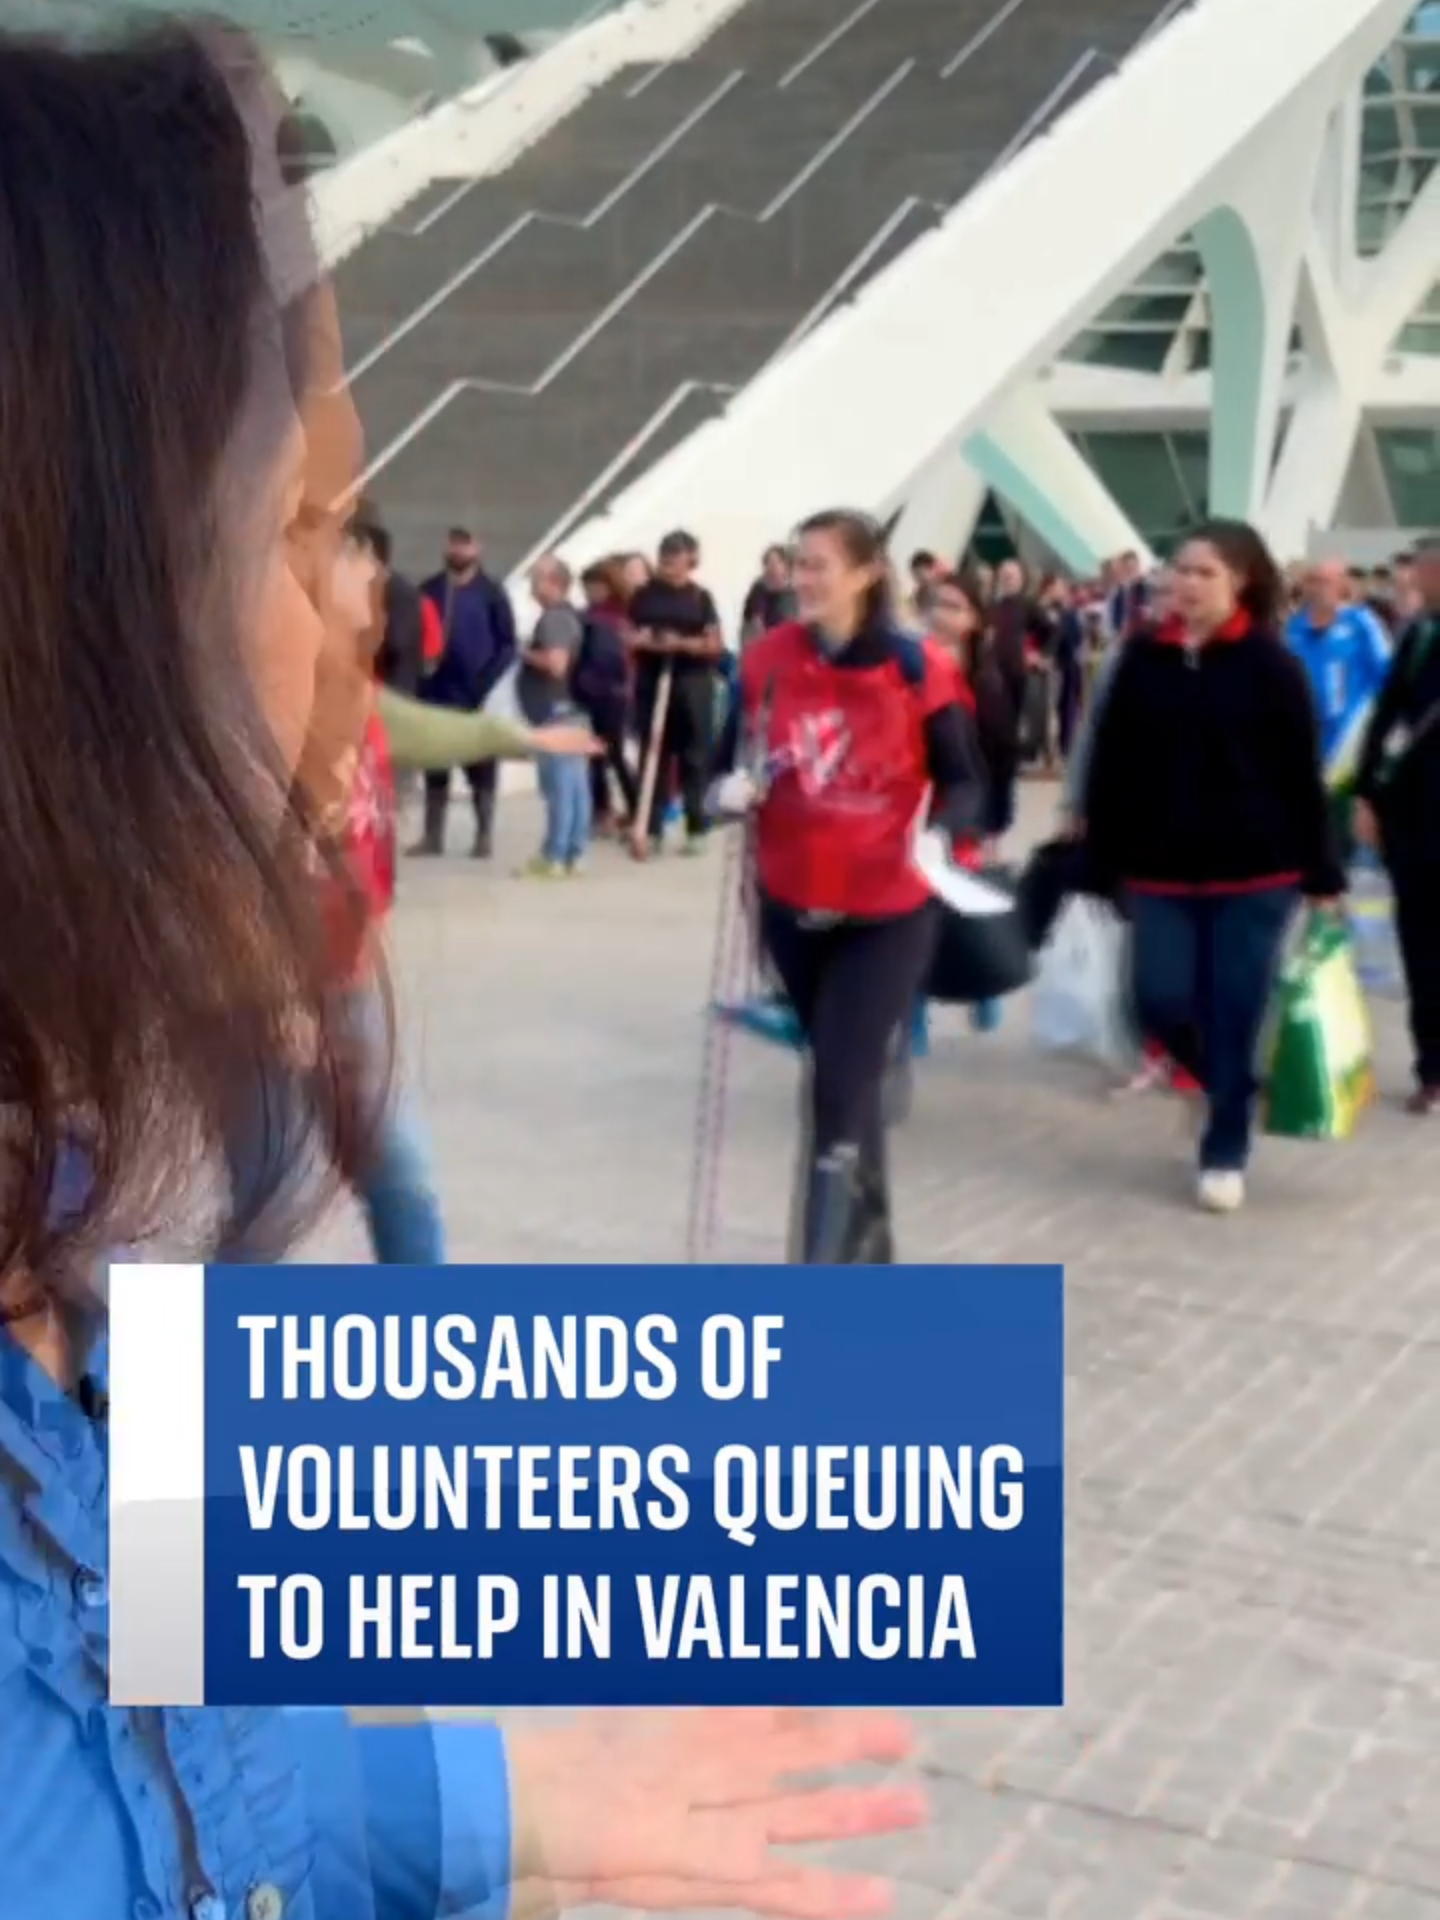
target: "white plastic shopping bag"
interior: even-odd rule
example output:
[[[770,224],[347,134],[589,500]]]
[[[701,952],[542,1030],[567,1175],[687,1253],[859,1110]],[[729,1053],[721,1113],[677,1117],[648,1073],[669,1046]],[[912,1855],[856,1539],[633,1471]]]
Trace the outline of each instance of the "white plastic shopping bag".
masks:
[[[1349,892],[1349,914],[1355,964],[1362,985],[1373,994],[1394,997],[1403,997],[1403,983],[1391,886],[1382,864],[1373,854],[1363,849],[1351,870]]]
[[[1120,917],[1102,903],[1077,895],[1068,901],[1042,954],[1032,1000],[1032,1031],[1035,1042],[1042,1050],[1080,1054],[1122,1073],[1137,1066],[1140,1048],[1129,1006],[1129,932]]]

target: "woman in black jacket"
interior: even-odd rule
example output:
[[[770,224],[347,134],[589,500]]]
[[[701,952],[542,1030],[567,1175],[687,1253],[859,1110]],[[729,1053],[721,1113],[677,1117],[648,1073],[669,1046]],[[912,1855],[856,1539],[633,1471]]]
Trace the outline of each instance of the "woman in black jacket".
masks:
[[[985,629],[985,616],[977,590],[959,576],[947,576],[932,587],[929,608],[929,630],[951,656],[973,700],[977,741],[984,766],[986,793],[982,830],[985,840],[996,843],[1011,823],[1002,810],[1013,785],[1016,762],[1016,739],[1012,703]]]
[[[1346,884],[1330,826],[1313,705],[1304,673],[1277,635],[1284,583],[1262,539],[1245,523],[1217,520],[1190,537],[1175,563],[1175,615],[1131,640],[1121,657],[1095,735],[1083,809],[1093,859],[1121,888],[1133,926],[1135,993],[1140,1026],[1207,1090],[1208,1116],[1200,1145],[1198,1199],[1208,1211],[1232,1212],[1242,1204],[1256,1093],[1255,1055],[1286,930],[1299,899],[1334,904]]]

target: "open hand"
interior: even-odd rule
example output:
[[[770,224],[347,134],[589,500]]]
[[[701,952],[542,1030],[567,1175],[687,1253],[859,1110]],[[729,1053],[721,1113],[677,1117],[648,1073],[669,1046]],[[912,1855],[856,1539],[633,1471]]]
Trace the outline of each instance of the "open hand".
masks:
[[[761,797],[759,786],[748,772],[738,769],[719,777],[711,789],[710,800],[712,811],[720,817],[733,819],[745,816],[758,804]]]
[[[654,1911],[735,1909],[781,1920],[866,1920],[889,1911],[892,1889],[889,1880],[804,1864],[776,1852],[775,1848],[880,1834],[921,1824],[927,1812],[919,1789],[907,1783],[834,1785],[822,1777],[865,1763],[895,1763],[908,1757],[913,1741],[908,1722],[894,1714],[836,1710],[733,1710],[589,1712],[564,1729],[517,1733],[510,1742],[518,1851],[516,1876],[542,1879],[551,1902],[561,1908],[599,1902]],[[527,1838],[533,1842],[534,1860],[522,1858]]]
[[[533,744],[537,752],[549,756],[577,756],[594,757],[604,751],[603,744],[587,725],[578,723],[558,723],[537,728],[533,736]]]

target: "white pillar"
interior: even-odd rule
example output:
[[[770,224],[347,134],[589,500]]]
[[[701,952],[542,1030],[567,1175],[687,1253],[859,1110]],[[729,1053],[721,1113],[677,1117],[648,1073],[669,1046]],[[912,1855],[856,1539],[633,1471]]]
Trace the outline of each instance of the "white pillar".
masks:
[[[1374,428],[1363,422],[1356,437],[1351,461],[1337,505],[1336,520],[1345,528],[1374,530],[1396,525],[1396,511],[1383,461],[1380,455]]]
[[[947,562],[955,562],[969,542],[984,503],[985,483],[953,442],[939,450],[903,492],[902,501],[891,502],[888,512],[901,511],[890,540],[890,551],[902,571],[912,553],[926,549]]]
[[[964,454],[985,482],[1077,573],[1093,573],[1105,559],[1127,550],[1144,551],[1143,540],[1104,484],[1043,403],[1038,388],[1028,384],[1014,390],[986,412],[983,425],[966,440]]]
[[[1290,426],[1264,502],[1261,524],[1276,550],[1287,556],[1304,553],[1312,531],[1330,525],[1338,512],[1369,395],[1374,392],[1399,330],[1421,303],[1440,261],[1440,174],[1433,173],[1388,244],[1373,260],[1357,260],[1347,239],[1336,252],[1317,223],[1309,238],[1297,309],[1307,348],[1307,367],[1296,396]]]
[[[1358,393],[1350,382],[1317,371],[1307,376],[1305,388],[1297,400],[1258,524],[1282,561],[1304,556],[1311,533],[1334,520],[1363,414]]]
[[[1259,518],[1270,480],[1279,426],[1301,263],[1310,236],[1317,172],[1332,120],[1328,101],[1312,96],[1290,103],[1235,160],[1222,201],[1196,224],[1193,234],[1204,265],[1210,301],[1212,400],[1209,507],[1218,515],[1250,520]]]
[[[1342,297],[1353,297],[1356,264],[1356,201],[1363,130],[1363,97],[1360,87],[1351,87],[1333,111],[1319,157],[1314,204],[1314,239],[1321,255],[1329,262]]]

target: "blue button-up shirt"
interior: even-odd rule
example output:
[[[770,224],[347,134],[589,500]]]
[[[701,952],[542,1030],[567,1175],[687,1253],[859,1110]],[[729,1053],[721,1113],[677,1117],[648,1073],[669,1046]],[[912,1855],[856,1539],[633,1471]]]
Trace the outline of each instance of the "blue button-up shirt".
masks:
[[[107,1467],[104,1423],[59,1388],[0,1327],[0,1914],[7,1920],[429,1920],[475,1913],[502,1920],[508,1903],[510,1816],[505,1756],[499,1730],[478,1723],[354,1726],[340,1710],[124,1710],[107,1706]],[[89,1378],[104,1388],[104,1344],[89,1358]]]

